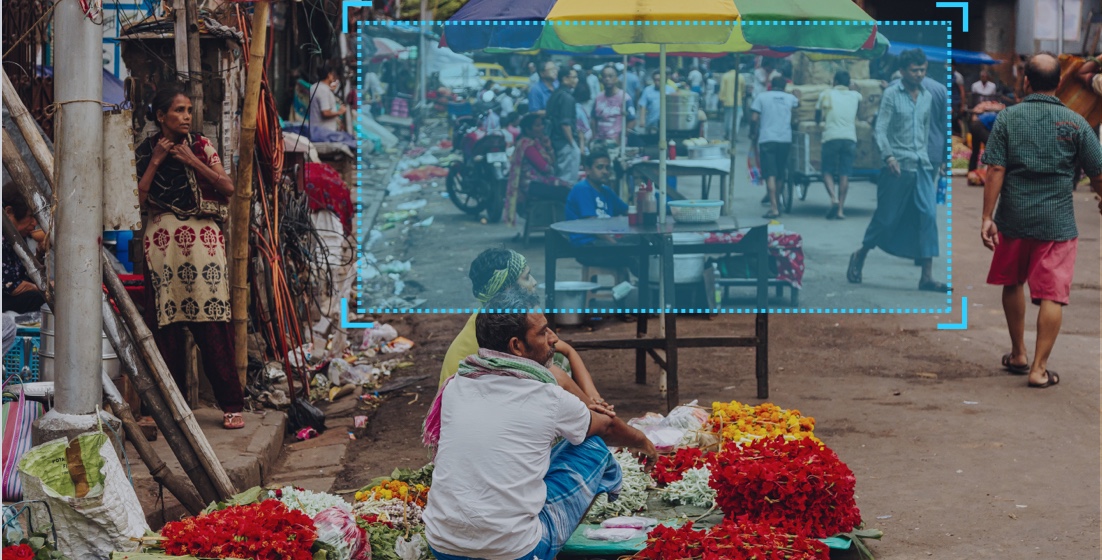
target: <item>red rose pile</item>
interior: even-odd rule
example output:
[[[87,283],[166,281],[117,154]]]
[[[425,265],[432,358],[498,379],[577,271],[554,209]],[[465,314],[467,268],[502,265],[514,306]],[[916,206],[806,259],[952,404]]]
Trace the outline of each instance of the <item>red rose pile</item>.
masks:
[[[29,560],[34,558],[35,553],[31,546],[25,543],[23,544],[13,545],[4,547],[0,553],[6,559]]]
[[[632,557],[636,560],[829,560],[829,550],[827,546],[803,532],[786,533],[772,528],[767,524],[752,522],[744,518],[737,519],[725,518],[720,524],[707,531],[695,530],[691,521],[678,529],[659,525],[648,534],[647,548]]]
[[[278,500],[266,500],[260,503],[238,506],[232,506],[222,510],[166,524],[160,534],[165,538],[164,551],[171,555],[189,555],[206,558],[236,558],[262,560],[312,560],[311,548],[317,536],[314,524],[310,517],[297,510],[292,510]]]
[[[743,517],[756,523],[762,523],[783,532],[823,538],[850,531],[862,521],[854,499],[855,478],[852,472],[831,449],[811,439],[786,440],[782,436],[741,445],[730,443],[707,462],[711,475],[710,485],[717,491],[716,503],[729,518]]]
[[[686,470],[701,467],[712,454],[705,455],[699,448],[687,448],[678,449],[674,455],[662,455],[656,462],[651,475],[659,485],[664,486],[680,480]]]

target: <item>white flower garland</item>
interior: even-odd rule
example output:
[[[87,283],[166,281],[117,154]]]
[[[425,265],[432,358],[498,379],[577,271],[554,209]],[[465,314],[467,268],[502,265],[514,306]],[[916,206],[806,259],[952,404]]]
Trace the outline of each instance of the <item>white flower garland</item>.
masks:
[[[663,492],[663,499],[670,503],[709,508],[715,505],[716,491],[709,486],[710,471],[706,466],[701,467],[687,470],[683,474],[681,480],[669,484]]]
[[[352,513],[352,506],[341,497],[326,493],[320,493],[307,490],[299,490],[288,486],[280,489],[281,496],[277,498],[276,491],[269,491],[269,497],[278,499],[288,507],[302,512],[312,518],[321,511],[333,507],[337,507],[347,512]]]
[[[607,494],[602,494],[597,497],[586,518],[587,523],[599,523],[608,518],[620,516],[632,516],[645,509],[647,500],[647,490],[654,485],[653,479],[643,471],[643,467],[632,453],[626,451],[614,452],[614,457],[620,465],[623,473],[622,489],[617,501],[609,502]]]

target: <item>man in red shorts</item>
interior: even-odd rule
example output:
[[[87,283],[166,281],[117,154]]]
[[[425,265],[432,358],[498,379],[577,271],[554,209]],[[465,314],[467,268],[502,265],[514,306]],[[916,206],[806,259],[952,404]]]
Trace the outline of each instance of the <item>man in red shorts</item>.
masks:
[[[1003,286],[1002,301],[1011,339],[1011,352],[1003,356],[1002,364],[1011,374],[1028,375],[1028,387],[1047,388],[1060,382],[1058,374],[1047,369],[1047,362],[1061,326],[1063,306],[1068,304],[1076,254],[1078,233],[1073,211],[1073,194],[1076,170],[1082,168],[1091,179],[1092,188],[1097,192],[1102,186],[1102,151],[1098,139],[1085,119],[1065,106],[1054,95],[1060,80],[1060,66],[1055,57],[1047,52],[1032,56],[1026,65],[1024,87],[1029,94],[1021,103],[1000,113],[991,132],[983,160],[989,167],[984,193],[981,237],[985,246],[995,251],[987,283]],[[1027,282],[1033,303],[1039,305],[1036,349],[1031,363],[1024,344],[1025,304],[1023,285]]]

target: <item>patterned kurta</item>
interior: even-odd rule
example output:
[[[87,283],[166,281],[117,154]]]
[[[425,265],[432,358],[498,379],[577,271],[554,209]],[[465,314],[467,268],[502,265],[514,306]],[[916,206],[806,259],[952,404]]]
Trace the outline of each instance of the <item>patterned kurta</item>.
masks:
[[[228,322],[230,318],[230,294],[224,236],[218,224],[210,218],[191,218],[183,221],[169,212],[152,218],[147,225],[144,241],[147,272],[153,285],[158,327],[178,322]]]

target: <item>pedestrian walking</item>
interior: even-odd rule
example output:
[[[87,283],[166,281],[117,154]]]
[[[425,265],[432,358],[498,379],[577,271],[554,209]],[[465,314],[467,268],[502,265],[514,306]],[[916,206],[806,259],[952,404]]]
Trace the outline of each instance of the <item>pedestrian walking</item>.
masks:
[[[785,179],[792,140],[792,112],[799,104],[799,100],[793,95],[784,91],[786,82],[782,76],[774,76],[771,89],[756,96],[751,106],[751,140],[757,142],[762,174],[766,180],[770,209],[763,217],[767,219],[773,219],[780,216],[777,194],[777,182]]]
[[[832,205],[825,217],[829,220],[838,220],[845,219],[843,210],[856,153],[856,116],[863,96],[858,92],[850,89],[851,76],[845,70],[836,72],[833,82],[833,88],[822,93],[817,102],[816,121],[825,123],[822,134],[822,169],[824,181]],[[836,180],[838,184],[838,189],[836,194],[834,186]]]
[[[851,255],[847,271],[847,281],[861,284],[863,267],[868,253],[877,247],[891,255],[914,260],[921,268],[918,290],[944,293],[950,290],[949,286],[933,279],[932,262],[939,252],[936,212],[936,171],[931,163],[928,150],[928,137],[933,103],[931,94],[922,84],[928,65],[924,52],[918,48],[902,52],[899,58],[901,81],[888,87],[883,94],[875,128],[877,143],[885,165],[878,180],[876,209],[864,236],[861,247]]]
[[[987,283],[1003,287],[1002,301],[1011,340],[1011,352],[1003,356],[1002,364],[1011,374],[1028,375],[1028,387],[1047,388],[1060,382],[1059,374],[1047,369],[1049,358],[1061,326],[1063,307],[1068,305],[1077,247],[1078,233],[1073,211],[1073,194],[1077,169],[1082,168],[1091,179],[1092,188],[1097,192],[1102,188],[1102,149],[1091,127],[1084,118],[1065,106],[1055,95],[1060,79],[1060,66],[1056,56],[1042,52],[1030,58],[1025,67],[1024,89],[1028,94],[1022,103],[1002,111],[994,124],[983,160],[988,166],[980,234],[984,245],[994,252]],[[1038,307],[1036,345],[1033,360],[1029,360],[1024,340],[1025,311],[1024,284],[1029,284],[1030,300]]]

